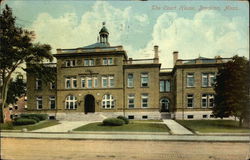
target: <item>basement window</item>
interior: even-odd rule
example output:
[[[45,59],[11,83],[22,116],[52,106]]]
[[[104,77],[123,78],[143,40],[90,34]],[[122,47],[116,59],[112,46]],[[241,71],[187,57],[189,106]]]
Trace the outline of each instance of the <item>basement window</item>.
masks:
[[[147,115],[143,115],[142,118],[143,119],[148,119],[148,116]]]
[[[128,119],[134,119],[134,115],[130,115],[129,114]]]
[[[203,115],[203,118],[207,118],[207,115]]]
[[[188,120],[189,119],[193,119],[195,117],[192,115],[187,115]]]

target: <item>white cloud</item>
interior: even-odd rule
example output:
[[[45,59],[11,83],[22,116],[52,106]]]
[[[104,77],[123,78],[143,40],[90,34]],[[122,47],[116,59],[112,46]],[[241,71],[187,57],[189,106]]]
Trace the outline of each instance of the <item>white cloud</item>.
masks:
[[[53,48],[53,53],[55,53],[55,49],[60,48],[74,48],[86,46],[94,43],[97,41],[97,37],[102,26],[102,22],[106,21],[106,25],[109,31],[110,35],[109,42],[110,40],[111,45],[121,45],[122,38],[126,36],[127,32],[125,32],[128,26],[129,22],[135,23],[141,25],[145,23],[149,23],[147,21],[148,16],[144,15],[140,15],[132,14],[132,10],[131,7],[127,7],[124,9],[119,9],[114,7],[107,2],[97,1],[90,10],[91,11],[86,12],[80,17],[80,21],[76,18],[78,18],[75,13],[66,13],[61,16],[56,18],[47,13],[41,13],[33,24],[31,29],[35,31],[37,40],[41,42],[50,44]],[[129,49],[133,47],[128,46]],[[123,47],[126,49],[126,46]]]
[[[130,6],[123,9],[115,8],[107,2],[97,1],[89,11],[84,13],[80,18],[74,13],[66,13],[59,17],[53,17],[47,13],[41,13],[34,22],[31,29],[34,30],[37,36],[37,41],[50,44],[53,48],[53,54],[56,48],[75,48],[85,46],[96,42],[99,30],[102,26],[101,22],[105,21],[111,37],[109,38],[111,45],[123,45],[129,56],[135,58],[146,58],[153,57],[153,45],[159,45],[160,55],[160,61],[163,67],[172,67],[172,51],[179,50],[179,58],[185,59],[198,57],[198,55],[205,57],[213,57],[217,55],[220,55],[224,57],[230,57],[236,54],[248,57],[249,43],[249,37],[248,22],[240,17],[235,17],[231,18],[224,16],[219,12],[208,10],[200,11],[191,19],[179,17],[177,13],[170,12],[166,12],[158,17],[153,27],[152,39],[148,41],[147,45],[143,48],[136,50],[138,44],[131,42],[127,42],[124,46],[124,37],[134,37],[141,32],[143,32],[142,28],[149,24],[150,18],[145,14],[136,14]]]
[[[245,35],[249,35],[249,32],[246,21],[245,21],[239,17],[236,17],[231,19],[222,15],[218,12],[212,11],[201,11],[196,14],[192,19],[187,19],[180,17],[178,17],[176,13],[165,13],[159,16],[154,27],[152,35],[152,40],[150,41],[145,49],[139,51],[141,53],[145,50],[152,50],[153,44],[159,45],[160,55],[160,61],[163,67],[172,67],[172,52],[178,50],[179,52],[179,58],[184,59],[197,58],[199,55],[205,57],[211,58],[217,55],[225,57],[230,57],[236,54],[243,56],[248,57],[249,53],[249,37]],[[151,53],[151,57],[154,55]]]

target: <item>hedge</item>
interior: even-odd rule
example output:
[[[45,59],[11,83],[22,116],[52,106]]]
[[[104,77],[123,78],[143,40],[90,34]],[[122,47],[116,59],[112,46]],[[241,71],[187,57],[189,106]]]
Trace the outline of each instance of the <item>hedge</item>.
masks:
[[[39,118],[34,116],[33,118],[32,116],[27,119],[32,119],[36,121],[37,122],[41,121],[40,120]]]
[[[122,120],[126,123],[124,124],[129,124],[129,119],[123,116],[118,116],[117,118]]]
[[[37,117],[40,121],[48,119],[48,115],[46,114],[21,114],[20,117],[22,118],[33,119],[33,117]]]
[[[37,121],[33,119],[21,118],[19,120],[18,118],[15,122],[14,120],[13,123],[15,125],[24,125],[35,124],[36,122]]]
[[[121,126],[125,123],[124,120],[123,120],[116,118],[106,118],[108,119],[103,120],[103,125],[108,126]]]

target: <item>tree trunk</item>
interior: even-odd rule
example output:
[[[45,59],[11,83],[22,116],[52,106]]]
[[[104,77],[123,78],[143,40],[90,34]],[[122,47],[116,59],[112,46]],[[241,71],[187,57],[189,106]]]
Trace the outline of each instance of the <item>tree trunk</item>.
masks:
[[[242,121],[243,121],[242,117],[239,117],[239,127],[242,127]]]
[[[2,101],[0,115],[1,113],[0,118],[0,123],[4,123],[4,109],[7,98],[8,86],[10,80],[10,76],[7,76],[5,80],[3,80],[3,84],[1,93],[1,97]]]

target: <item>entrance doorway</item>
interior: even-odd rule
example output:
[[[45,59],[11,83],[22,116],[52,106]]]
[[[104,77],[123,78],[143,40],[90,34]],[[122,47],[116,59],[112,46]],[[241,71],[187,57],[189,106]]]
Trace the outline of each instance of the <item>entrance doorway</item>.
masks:
[[[88,95],[85,96],[84,100],[85,104],[84,102],[84,108],[85,114],[90,113],[94,113],[95,111],[95,99],[93,95],[88,94]]]
[[[170,104],[169,100],[166,98],[164,98],[160,100],[161,108],[161,112],[169,112],[169,108]]]

